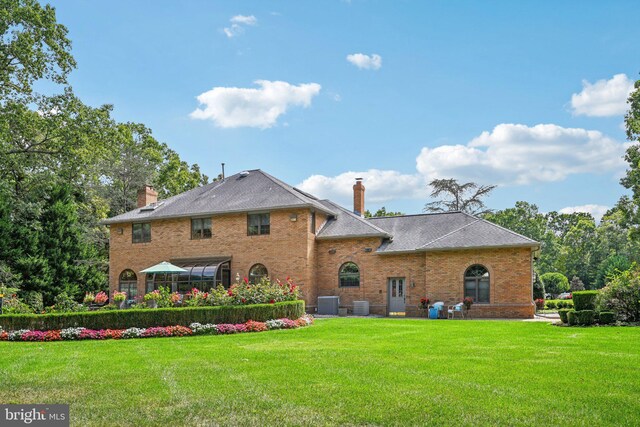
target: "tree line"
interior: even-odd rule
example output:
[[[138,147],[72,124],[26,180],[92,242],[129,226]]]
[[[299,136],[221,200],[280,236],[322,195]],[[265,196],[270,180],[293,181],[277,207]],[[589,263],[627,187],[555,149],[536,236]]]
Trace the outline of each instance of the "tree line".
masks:
[[[31,293],[42,294],[45,304],[51,304],[55,296],[63,292],[76,299],[86,292],[107,288],[108,232],[99,220],[136,208],[137,190],[149,183],[165,198],[207,183],[209,179],[196,164],[188,164],[174,151],[154,137],[150,129],[142,123],[118,122],[112,116],[113,105],[90,106],[82,102],[68,83],[68,77],[76,65],[66,27],[57,22],[54,8],[31,0],[1,0],[0,20],[0,109],[0,287],[19,288],[24,297]],[[44,80],[57,88],[53,94],[37,93],[33,86]]]

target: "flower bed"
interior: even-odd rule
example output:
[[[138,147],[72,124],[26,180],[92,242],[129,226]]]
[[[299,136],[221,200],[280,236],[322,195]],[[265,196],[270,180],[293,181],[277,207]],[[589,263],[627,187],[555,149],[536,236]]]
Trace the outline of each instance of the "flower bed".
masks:
[[[250,320],[245,323],[235,324],[209,324],[193,323],[188,327],[178,325],[172,326],[141,328],[132,327],[125,329],[108,329],[94,330],[81,327],[69,328],[58,330],[41,331],[27,330],[23,329],[9,332],[0,330],[0,341],[35,341],[39,342],[50,341],[91,340],[120,339],[161,337],[180,337],[194,335],[219,335],[249,332],[258,332],[281,329],[294,329],[313,324],[313,317],[306,315],[294,320],[288,318],[269,320],[262,322]]]
[[[304,301],[298,300],[264,304],[255,304],[251,305],[186,307],[182,308],[138,309],[63,313],[35,314],[16,314],[0,315],[0,328],[7,330],[61,330],[81,326],[92,330],[125,329],[133,327],[145,328],[171,326],[175,325],[188,326],[193,323],[235,324],[244,323],[250,320],[263,321],[282,318],[297,319],[305,314]]]

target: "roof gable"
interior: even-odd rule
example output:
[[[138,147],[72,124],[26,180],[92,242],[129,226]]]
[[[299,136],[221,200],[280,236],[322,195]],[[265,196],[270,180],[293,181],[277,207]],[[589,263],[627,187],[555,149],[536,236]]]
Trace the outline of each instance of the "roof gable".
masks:
[[[209,214],[220,214],[289,208],[312,208],[330,214],[334,213],[312,196],[290,186],[260,170],[252,170],[239,173],[218,181],[190,190],[167,199],[158,204],[156,208],[152,210],[138,208],[123,214],[104,220],[104,224],[193,216]]]

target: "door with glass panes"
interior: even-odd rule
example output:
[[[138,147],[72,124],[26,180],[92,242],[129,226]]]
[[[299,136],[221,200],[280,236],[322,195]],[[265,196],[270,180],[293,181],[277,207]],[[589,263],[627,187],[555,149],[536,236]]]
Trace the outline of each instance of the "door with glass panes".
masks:
[[[389,278],[388,283],[389,314],[392,315],[397,314],[404,315],[405,313],[406,290],[405,283],[405,278],[399,278]]]

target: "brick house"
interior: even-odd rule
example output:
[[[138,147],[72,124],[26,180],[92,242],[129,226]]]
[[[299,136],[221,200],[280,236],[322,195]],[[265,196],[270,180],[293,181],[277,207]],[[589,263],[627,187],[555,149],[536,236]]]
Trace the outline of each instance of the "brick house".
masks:
[[[350,211],[328,200],[320,200],[279,180],[259,169],[240,173],[161,201],[157,201],[157,193],[148,187],[138,193],[138,208],[104,221],[110,228],[110,291],[121,290],[136,298],[162,285],[184,293],[192,288],[207,289],[218,284],[229,286],[237,274],[254,280],[266,275],[274,279],[290,277],[299,285],[309,312],[315,311],[318,296],[340,296],[340,306],[353,309],[353,301],[368,300],[372,313],[418,315],[421,296],[451,304],[460,302],[464,296],[472,296],[475,302],[471,314],[475,317],[527,318],[533,316],[532,285],[533,253],[540,246],[537,242],[484,220],[461,212],[377,218],[363,218],[365,185],[358,179],[354,186],[354,210]],[[162,261],[168,261],[185,268],[188,272],[177,275],[143,275],[140,271]]]

